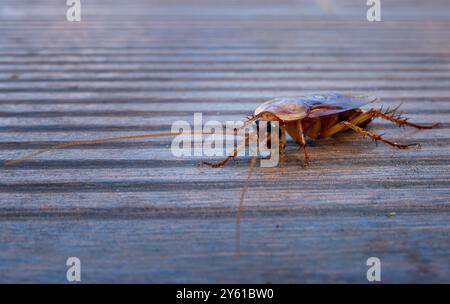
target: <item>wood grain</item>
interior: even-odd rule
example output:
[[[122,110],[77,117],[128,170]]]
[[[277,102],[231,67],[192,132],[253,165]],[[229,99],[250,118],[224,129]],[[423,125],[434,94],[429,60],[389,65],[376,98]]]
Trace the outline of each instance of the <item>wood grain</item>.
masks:
[[[82,23],[66,22],[64,1],[3,0],[0,10],[0,247],[0,282],[65,282],[67,257],[76,256],[82,260],[82,282],[233,283],[366,282],[366,259],[374,255],[382,260],[382,282],[450,282],[450,132],[450,6],[448,1],[382,1],[383,22],[367,23],[365,1],[294,1],[288,0],[178,1],[111,1],[107,8],[102,1],[82,1]],[[194,112],[202,112],[205,120],[239,120],[250,114],[257,105],[271,97],[329,91],[370,93],[380,97],[379,105],[401,105],[406,116],[419,123],[442,122],[438,129],[418,132],[377,120],[370,127],[402,142],[422,142],[422,149],[399,151],[349,133],[310,143],[311,169],[304,169],[292,141],[282,166],[275,168],[256,168],[248,190],[241,226],[241,258],[234,257],[236,208],[250,158],[244,156],[222,169],[214,170],[197,166],[200,157],[174,158],[170,151],[171,138],[115,142],[56,151],[8,168],[3,162],[54,144],[77,140],[168,131],[175,120],[192,121]]]

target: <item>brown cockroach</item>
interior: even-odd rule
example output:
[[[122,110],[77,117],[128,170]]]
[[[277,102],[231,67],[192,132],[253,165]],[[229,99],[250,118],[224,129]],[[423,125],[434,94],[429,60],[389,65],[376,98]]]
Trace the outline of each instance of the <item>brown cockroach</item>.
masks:
[[[352,130],[364,137],[368,137],[376,141],[380,141],[399,149],[406,149],[412,146],[420,147],[419,143],[403,144],[388,140],[377,133],[363,129],[374,119],[379,118],[388,120],[402,126],[408,126],[420,129],[430,129],[438,125],[438,123],[431,125],[421,125],[410,122],[397,113],[398,107],[391,109],[372,109],[365,111],[360,108],[378,99],[374,96],[338,94],[334,93],[324,94],[308,95],[297,97],[276,98],[268,101],[257,107],[253,115],[246,121],[245,125],[262,120],[279,122],[280,130],[279,151],[283,153],[286,146],[286,131],[304,152],[305,165],[309,167],[309,159],[305,137],[316,139],[328,138],[347,130]],[[236,156],[241,147],[238,147],[230,156],[218,163],[203,162],[212,167],[220,167]]]
[[[315,94],[296,97],[289,97],[272,99],[258,106],[251,117],[239,129],[243,129],[253,123],[258,126],[259,121],[277,121],[279,125],[279,150],[282,154],[286,146],[286,131],[304,152],[304,164],[309,167],[309,159],[305,137],[313,139],[329,138],[346,130],[351,130],[361,135],[387,144],[399,149],[406,149],[412,146],[420,147],[419,143],[401,144],[384,138],[375,132],[364,129],[373,119],[378,118],[384,119],[402,126],[408,126],[419,129],[430,129],[438,125],[420,125],[409,121],[397,113],[398,107],[391,109],[372,109],[365,111],[360,107],[374,102],[377,98],[373,96],[330,93],[328,94]],[[88,145],[113,141],[143,138],[150,138],[180,135],[180,133],[161,133],[157,134],[149,134],[70,142],[43,149],[19,159],[6,162],[8,166],[52,150],[66,148],[79,145]],[[237,213],[236,242],[237,254],[239,254],[240,242],[240,217],[243,207],[244,198],[256,160],[253,155],[248,174],[244,184]],[[222,167],[231,159],[237,156],[248,140],[248,138],[227,157],[223,161],[216,163],[202,162],[214,168]],[[199,132],[204,135],[212,133]],[[266,125],[270,127],[270,123]]]

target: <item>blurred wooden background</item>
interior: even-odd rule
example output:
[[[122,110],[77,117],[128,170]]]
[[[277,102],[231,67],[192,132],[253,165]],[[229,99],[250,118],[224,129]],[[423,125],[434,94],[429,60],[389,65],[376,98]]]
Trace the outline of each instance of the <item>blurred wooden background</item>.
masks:
[[[243,119],[262,101],[277,96],[293,96],[311,92],[364,92],[380,96],[382,105],[402,105],[405,115],[420,123],[442,122],[439,129],[428,131],[403,130],[386,121],[375,121],[371,128],[403,142],[422,142],[422,150],[399,151],[349,133],[330,140],[310,142],[311,169],[302,169],[293,143],[282,168],[256,168],[248,193],[242,221],[242,257],[234,257],[235,213],[249,161],[244,158],[216,171],[196,165],[201,158],[174,158],[170,152],[170,138],[110,143],[56,151],[14,167],[0,166],[0,282],[65,282],[67,257],[76,256],[82,260],[82,282],[248,282],[366,282],[366,259],[374,255],[382,260],[382,282],[450,282],[450,194],[449,153],[450,131],[450,4],[447,0],[421,1],[382,1],[382,22],[367,22],[365,0],[321,1],[264,0],[226,1],[142,1],[82,1],[82,22],[67,22],[65,1],[2,0],[0,6],[0,160],[9,160],[52,144],[74,140],[168,131],[175,120],[192,121],[194,112],[202,112],[205,120],[213,119],[221,121]]]

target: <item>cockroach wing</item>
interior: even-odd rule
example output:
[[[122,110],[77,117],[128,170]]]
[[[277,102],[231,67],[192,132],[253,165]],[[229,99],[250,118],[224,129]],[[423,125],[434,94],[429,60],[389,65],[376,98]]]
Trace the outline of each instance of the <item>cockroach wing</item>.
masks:
[[[328,94],[316,94],[294,97],[285,97],[272,99],[262,104],[256,108],[254,114],[257,115],[263,112],[267,112],[277,116],[280,120],[287,121],[293,121],[300,120],[306,117],[311,118],[324,116],[355,109],[372,102],[376,100],[377,98],[373,96],[361,95],[350,95],[334,93],[330,93]]]
[[[315,118],[334,114],[350,110],[359,108],[367,104],[374,102],[378,97],[367,95],[351,95],[331,93],[332,94],[326,94],[312,95],[301,97],[304,103],[310,107],[310,111],[307,117],[310,118]]]
[[[273,114],[279,119],[283,121],[294,121],[299,120],[304,118],[308,115],[309,109],[308,105],[298,101],[298,97],[283,97],[281,98],[276,98],[265,102],[256,108],[254,114],[256,115],[260,114],[264,112]]]

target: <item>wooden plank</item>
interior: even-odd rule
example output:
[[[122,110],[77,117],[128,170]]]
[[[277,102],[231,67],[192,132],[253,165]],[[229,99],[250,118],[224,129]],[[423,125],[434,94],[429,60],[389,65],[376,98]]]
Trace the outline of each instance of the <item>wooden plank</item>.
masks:
[[[83,2],[82,23],[66,23],[64,2],[44,1],[4,0],[0,11],[0,187],[0,282],[65,282],[67,256],[78,256],[83,262],[83,282],[224,283],[366,282],[366,259],[375,255],[382,260],[382,282],[450,282],[450,151],[450,65],[449,2],[444,0],[383,2],[383,23],[370,23],[365,20],[366,6],[362,1],[271,1],[152,1],[134,0],[131,6],[116,0],[106,10],[100,1]],[[194,112],[202,112],[205,120],[242,120],[260,103],[273,97],[302,95],[311,92],[365,92],[380,96],[379,106],[402,105],[405,115],[420,123],[442,122],[438,129],[422,131],[399,129],[389,122],[377,120],[370,127],[402,142],[422,142],[422,149],[394,150],[351,133],[310,143],[311,169],[304,169],[292,141],[283,163],[277,168],[256,168],[247,194],[241,227],[241,258],[234,257],[236,208],[248,166],[248,156],[243,156],[223,169],[213,170],[197,165],[204,157],[175,158],[170,151],[171,138],[114,142],[54,151],[10,168],[3,163],[41,148],[68,141],[168,131],[175,120],[192,121]]]

